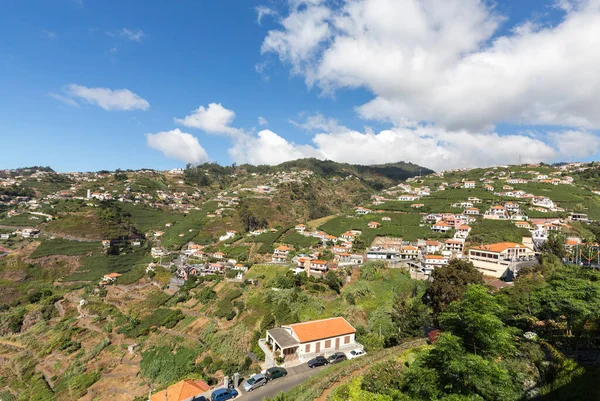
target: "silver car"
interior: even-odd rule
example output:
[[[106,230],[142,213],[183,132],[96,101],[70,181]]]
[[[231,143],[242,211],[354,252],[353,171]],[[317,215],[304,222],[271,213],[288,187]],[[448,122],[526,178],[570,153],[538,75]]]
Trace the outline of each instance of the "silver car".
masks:
[[[263,386],[266,385],[267,381],[266,377],[262,374],[254,374],[256,375],[252,375],[249,379],[244,382],[242,386],[245,391],[249,392],[255,389]]]

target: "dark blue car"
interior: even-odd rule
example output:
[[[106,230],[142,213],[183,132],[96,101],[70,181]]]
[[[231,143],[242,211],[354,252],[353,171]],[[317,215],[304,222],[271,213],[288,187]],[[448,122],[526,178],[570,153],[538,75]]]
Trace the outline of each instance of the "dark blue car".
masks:
[[[238,394],[237,390],[228,388],[226,389],[218,389],[213,392],[211,396],[211,401],[222,401],[232,399],[238,396]]]

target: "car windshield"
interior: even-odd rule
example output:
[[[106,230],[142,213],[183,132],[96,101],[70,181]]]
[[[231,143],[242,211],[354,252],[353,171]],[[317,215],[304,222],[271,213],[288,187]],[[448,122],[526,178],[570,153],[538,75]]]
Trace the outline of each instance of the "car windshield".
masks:
[[[256,378],[251,378],[246,381],[250,384],[254,384],[256,380],[254,379]]]

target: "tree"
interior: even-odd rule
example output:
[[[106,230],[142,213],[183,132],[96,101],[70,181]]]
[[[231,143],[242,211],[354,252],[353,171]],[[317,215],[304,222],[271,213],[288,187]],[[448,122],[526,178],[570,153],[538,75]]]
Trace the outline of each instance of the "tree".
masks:
[[[413,337],[422,337],[425,333],[425,329],[432,324],[431,311],[427,306],[417,299],[409,300],[404,296],[396,296],[392,309],[391,316],[392,321],[396,327],[398,340],[401,340]]]
[[[440,313],[445,310],[450,303],[461,298],[469,284],[484,284],[482,274],[474,267],[472,263],[462,260],[452,259],[447,266],[438,268],[434,270],[431,276],[433,281],[429,286],[424,297],[425,303],[429,305],[436,316]]]
[[[339,277],[335,272],[330,270],[331,271],[328,271],[325,277],[325,280],[330,289],[334,290],[339,295],[342,287],[342,281]]]
[[[562,260],[567,256],[567,253],[564,246],[564,235],[557,233],[551,233],[546,241],[545,241],[539,246],[538,250],[543,253],[548,253],[554,255]]]
[[[515,350],[514,339],[515,329],[505,325],[500,318],[506,311],[506,306],[500,302],[498,297],[490,294],[483,285],[469,285],[462,299],[451,303],[445,312],[440,315],[440,321],[443,329],[451,332],[462,339],[465,348],[470,352],[494,357],[500,355],[505,356],[513,354]]]
[[[580,266],[570,265],[555,272],[547,281],[547,285],[537,288],[534,294],[534,298],[539,304],[539,317],[547,319],[560,319],[564,316],[566,323],[566,335],[572,335],[575,328],[576,334],[581,334],[586,323],[592,318],[597,316],[600,309],[600,273],[586,270]]]
[[[440,338],[435,347],[418,355],[416,359],[403,376],[401,390],[417,400],[461,400],[477,401],[481,400],[498,401],[515,401],[521,399],[523,394],[522,376],[510,371],[503,361],[469,353],[464,347],[461,338],[445,332]]]

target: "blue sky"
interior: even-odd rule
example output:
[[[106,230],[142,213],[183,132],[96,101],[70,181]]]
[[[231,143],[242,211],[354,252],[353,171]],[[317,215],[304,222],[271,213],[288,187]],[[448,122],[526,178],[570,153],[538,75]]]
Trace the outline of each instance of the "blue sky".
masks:
[[[428,1],[410,0],[420,8],[417,15],[434,22],[426,26],[445,27],[460,42],[471,35],[476,43],[443,44],[443,38],[418,26],[398,33],[383,28],[385,14],[372,16],[373,12],[390,6],[390,14],[406,15],[409,11],[392,9],[398,5],[386,0],[363,1],[360,10],[348,11],[345,1],[295,0],[180,0],[176,1],[7,0],[0,8],[0,134],[2,149],[0,168],[47,164],[60,171],[150,167],[165,169],[202,161],[268,163],[309,156],[359,163],[370,163],[408,160],[437,168],[513,161],[515,145],[530,160],[593,159],[598,154],[597,122],[586,105],[596,98],[567,89],[582,84],[576,80],[562,89],[566,98],[575,97],[573,104],[557,106],[561,93],[545,93],[548,82],[579,73],[563,69],[541,73],[534,66],[516,74],[504,59],[522,60],[521,47],[535,40],[552,45],[571,38],[574,32],[560,32],[564,22],[598,12],[596,2],[508,1],[497,4],[468,0],[469,6],[439,11],[427,7]],[[469,85],[475,85],[473,93],[486,103],[485,83],[450,84],[442,82],[425,85],[428,73],[456,73],[451,82],[458,80],[468,54],[481,54],[515,75],[500,74],[499,87],[515,82],[515,94],[490,94],[494,111],[479,109],[456,110],[456,104],[469,103]],[[214,112],[213,103],[236,115],[212,130],[205,127],[219,117],[206,112],[190,126],[174,120],[188,117],[201,106]],[[416,48],[425,48],[426,59],[441,63],[436,71],[427,66],[403,74],[403,65]],[[364,38],[359,32],[344,31],[335,16],[351,15],[378,35]],[[492,48],[495,41],[503,36],[517,43],[501,57]],[[497,157],[471,156],[493,146],[494,141],[506,142],[506,148]],[[529,97],[536,110],[511,110],[517,98]],[[598,61],[592,57],[577,60],[577,68],[594,70]],[[350,50],[362,44],[378,51],[363,57]],[[568,139],[591,144],[586,152],[563,143]],[[376,67],[389,65],[388,54],[404,54],[391,60],[400,64],[382,72]],[[529,21],[530,31],[515,34],[515,28]],[[112,106],[98,100],[98,88],[110,91],[102,95]],[[517,83],[530,81],[539,79],[539,87]],[[343,40],[351,45],[345,50],[337,47]],[[376,97],[384,102],[366,107]],[[257,10],[267,11],[259,23]],[[443,99],[429,100],[446,91]],[[268,121],[260,126],[259,115]],[[457,32],[465,24],[472,28]],[[315,34],[322,28],[329,32]]]

